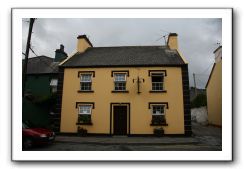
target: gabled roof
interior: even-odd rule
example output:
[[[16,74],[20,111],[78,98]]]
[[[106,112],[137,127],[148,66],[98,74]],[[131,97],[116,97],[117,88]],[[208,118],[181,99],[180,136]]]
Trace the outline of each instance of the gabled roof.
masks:
[[[172,50],[167,46],[123,46],[119,47],[91,47],[87,49],[84,53],[77,53],[61,65],[64,67],[123,67],[128,66],[132,67],[143,66],[180,66],[185,64],[181,57],[177,51],[178,50]]]
[[[208,80],[205,86],[205,88],[207,88],[210,80],[212,76],[212,74],[215,68],[216,64],[215,62],[211,70],[211,72],[209,76]]]
[[[40,56],[36,57],[33,57],[28,59],[27,72],[27,74],[43,74],[54,73],[58,73],[58,64],[57,62],[53,62],[54,60],[55,59],[45,56]],[[24,60],[22,60],[22,64],[24,64]]]

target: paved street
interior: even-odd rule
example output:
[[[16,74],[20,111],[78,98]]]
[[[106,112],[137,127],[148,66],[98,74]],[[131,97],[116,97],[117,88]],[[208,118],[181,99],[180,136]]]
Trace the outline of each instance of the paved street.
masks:
[[[31,148],[30,151],[222,151],[222,132],[221,128],[210,126],[202,126],[194,122],[192,125],[193,137],[160,137],[162,138],[154,137],[85,137],[57,136],[56,140],[53,144],[45,146]]]

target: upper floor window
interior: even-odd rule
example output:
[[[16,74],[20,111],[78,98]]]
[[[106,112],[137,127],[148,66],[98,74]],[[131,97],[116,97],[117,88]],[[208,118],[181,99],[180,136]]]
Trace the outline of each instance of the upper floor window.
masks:
[[[152,87],[152,91],[163,91],[164,89],[164,75],[161,73],[154,73],[151,75]]]
[[[91,89],[92,85],[92,74],[81,74],[80,77],[80,90],[83,91],[91,91],[92,87]]]
[[[114,76],[114,86],[115,86],[114,90],[117,91],[125,91],[126,89],[126,73],[115,73]]]
[[[50,84],[50,88],[51,86],[52,93],[56,93],[57,91],[58,79],[51,79]]]

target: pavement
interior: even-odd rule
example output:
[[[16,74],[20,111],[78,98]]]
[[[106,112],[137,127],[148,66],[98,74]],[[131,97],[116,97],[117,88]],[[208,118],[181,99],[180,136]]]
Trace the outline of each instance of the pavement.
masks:
[[[197,144],[199,143],[198,139],[197,139],[193,137],[133,137],[121,136],[103,137],[87,136],[87,137],[67,136],[56,136],[55,141],[58,142],[77,143],[87,144],[108,145],[116,145],[120,144],[131,145],[175,145],[175,144],[179,145],[186,144]]]
[[[85,137],[75,136],[61,136],[57,135],[55,139],[55,142],[64,143],[79,143],[86,144],[107,145],[160,145],[193,145],[202,144],[221,146],[222,144],[222,129],[217,127],[209,126],[204,126],[193,122],[192,124],[192,128],[193,136],[191,137],[172,137],[168,136],[160,137],[139,137],[117,136],[89,136]]]
[[[161,137],[138,137],[116,136],[89,136],[85,137],[75,136],[65,136],[57,135],[54,144],[33,147],[28,151],[222,151],[222,129],[217,127],[209,126],[205,126],[192,122],[192,130],[193,134],[192,137],[171,137],[167,136]]]

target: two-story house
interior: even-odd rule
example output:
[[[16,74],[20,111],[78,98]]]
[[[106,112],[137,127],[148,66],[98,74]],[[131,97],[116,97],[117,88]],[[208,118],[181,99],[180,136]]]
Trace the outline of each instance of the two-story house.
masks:
[[[88,38],[84,35],[78,36],[77,53],[68,58],[60,64],[60,75],[58,89],[59,98],[57,111],[60,112],[60,133],[76,133],[79,126],[87,130],[89,134],[122,135],[152,135],[154,128],[162,127],[165,134],[180,135],[191,135],[191,122],[189,93],[188,64],[178,51],[177,33],[171,33],[168,38],[167,46],[129,46],[107,47],[93,47]]]

